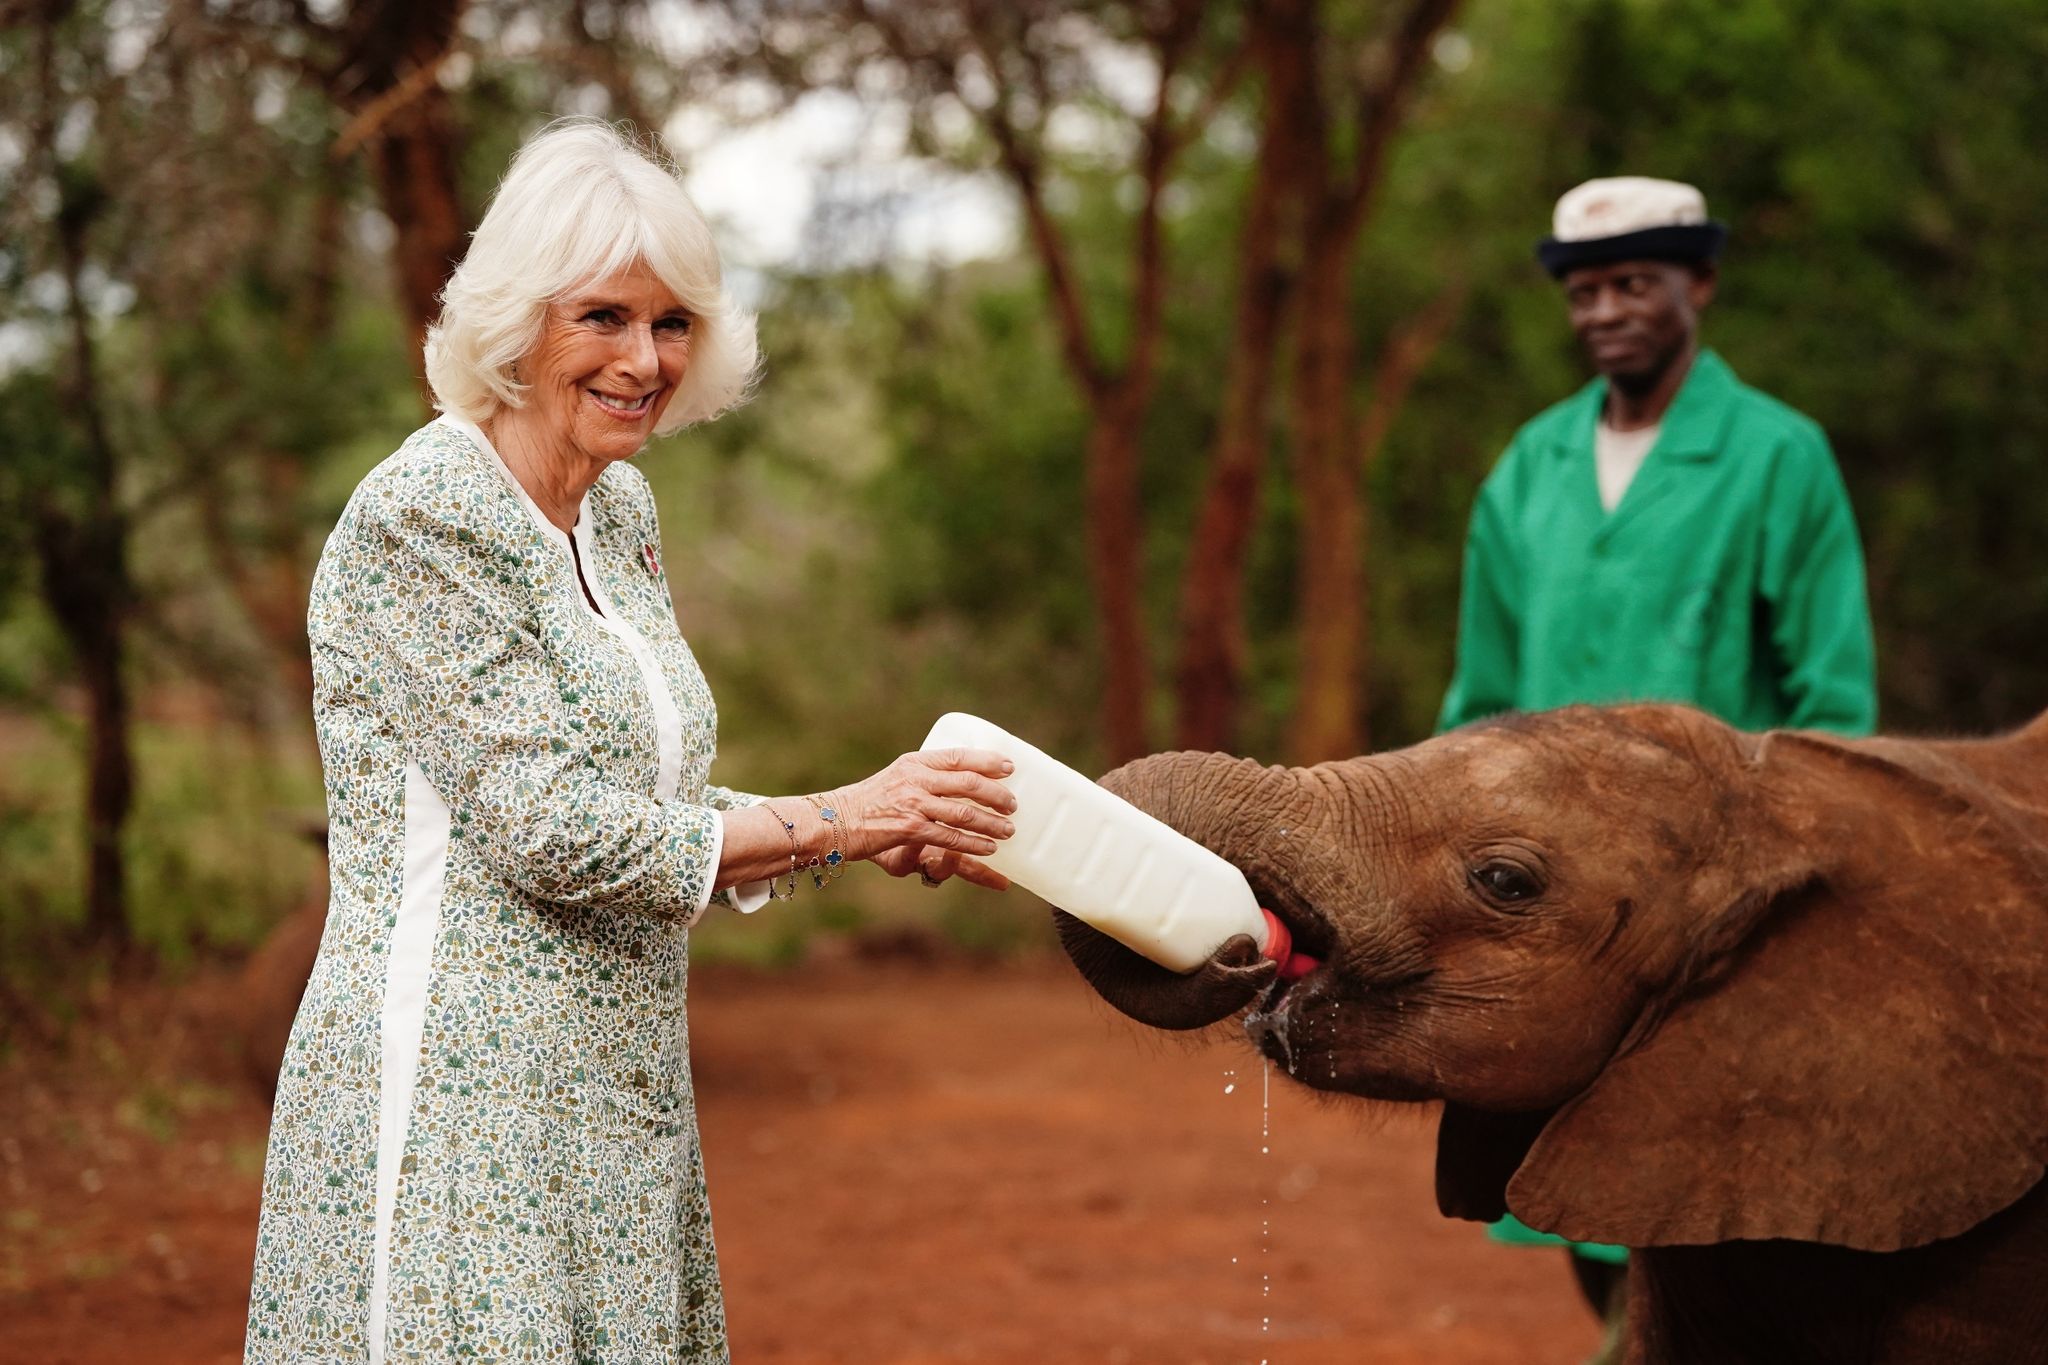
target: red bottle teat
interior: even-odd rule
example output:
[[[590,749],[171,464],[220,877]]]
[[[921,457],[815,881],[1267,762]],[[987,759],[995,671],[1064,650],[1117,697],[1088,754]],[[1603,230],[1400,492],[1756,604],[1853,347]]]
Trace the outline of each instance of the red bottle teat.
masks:
[[[1279,964],[1279,976],[1284,980],[1296,980],[1307,975],[1321,965],[1318,959],[1293,952],[1291,931],[1273,912],[1261,907],[1261,912],[1266,922],[1268,932],[1261,951],[1264,957]]]

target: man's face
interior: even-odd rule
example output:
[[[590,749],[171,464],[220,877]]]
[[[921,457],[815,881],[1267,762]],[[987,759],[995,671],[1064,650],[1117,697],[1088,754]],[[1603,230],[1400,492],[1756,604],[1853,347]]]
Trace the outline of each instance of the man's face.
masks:
[[[1687,349],[1697,329],[1699,313],[1713,297],[1714,278],[1712,266],[1692,266],[1656,261],[1624,261],[1569,270],[1562,281],[1572,327],[1593,367],[1612,380],[1625,385],[1653,383]]]

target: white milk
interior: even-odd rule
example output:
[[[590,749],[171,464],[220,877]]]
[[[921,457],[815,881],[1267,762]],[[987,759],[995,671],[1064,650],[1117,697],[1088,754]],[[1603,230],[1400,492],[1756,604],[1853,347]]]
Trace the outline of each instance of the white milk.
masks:
[[[1015,834],[982,861],[1025,888],[1163,966],[1185,974],[1202,966],[1221,943],[1246,933],[1284,964],[1286,957],[1285,930],[1260,908],[1244,876],[1226,860],[1034,747],[981,718],[956,712],[941,716],[923,743],[925,749],[965,747],[994,751],[1012,760],[1016,770],[1006,781],[1016,796]]]

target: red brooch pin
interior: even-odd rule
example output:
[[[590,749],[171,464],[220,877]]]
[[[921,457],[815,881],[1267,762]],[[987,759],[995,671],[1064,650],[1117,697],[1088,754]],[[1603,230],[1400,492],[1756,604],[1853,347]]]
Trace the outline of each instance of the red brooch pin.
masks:
[[[661,572],[655,548],[652,544],[644,544],[643,549],[644,564],[651,577],[659,578]]]

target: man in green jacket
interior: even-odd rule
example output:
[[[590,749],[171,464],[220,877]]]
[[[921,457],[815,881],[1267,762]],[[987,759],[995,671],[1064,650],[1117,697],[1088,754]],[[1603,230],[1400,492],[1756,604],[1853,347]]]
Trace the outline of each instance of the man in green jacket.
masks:
[[[1795,727],[1868,734],[1876,717],[1872,631],[1857,529],[1827,438],[1811,419],[1740,381],[1726,363],[1698,343],[1699,314],[1713,298],[1723,226],[1707,219],[1704,200],[1692,186],[1633,177],[1587,182],[1563,196],[1538,258],[1562,284],[1571,324],[1598,378],[1523,426],[1479,493],[1466,546],[1455,672],[1439,718],[1440,731],[1503,711],[1637,700],[1688,702],[1744,729]],[[1596,1308],[1614,1305],[1621,1249],[1574,1246],[1574,1270]],[[1510,1218],[1494,1228],[1500,1241],[1563,1244]]]

